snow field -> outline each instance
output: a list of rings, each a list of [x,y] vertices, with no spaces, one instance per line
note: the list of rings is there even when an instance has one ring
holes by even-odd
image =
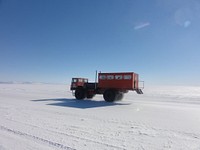
[[[187,150],[200,150],[200,144],[200,87],[169,86],[157,87],[149,87],[145,88],[144,95],[138,95],[134,92],[127,93],[122,101],[118,101],[114,103],[108,103],[104,101],[102,95],[97,95],[92,100],[76,101],[69,90],[69,86],[65,85],[41,84],[0,84],[0,150],[15,149],[19,150],[32,149],[62,149],[73,150],[71,149],[84,150],[92,149],[96,150],[109,149],[119,150],[123,149],[152,150],[178,149]]]

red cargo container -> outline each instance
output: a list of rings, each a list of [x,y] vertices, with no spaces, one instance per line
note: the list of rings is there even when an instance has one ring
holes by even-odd
[[[138,89],[138,74],[137,74],[133,72],[124,72],[120,73],[99,73],[98,76],[98,87],[102,89],[112,88],[126,90],[133,90]]]

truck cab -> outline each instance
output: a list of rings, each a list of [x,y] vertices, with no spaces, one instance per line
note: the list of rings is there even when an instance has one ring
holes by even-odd
[[[82,87],[86,84],[84,83],[88,83],[88,79],[86,78],[72,78],[71,84],[71,88],[69,89],[74,90],[75,90],[79,87]]]

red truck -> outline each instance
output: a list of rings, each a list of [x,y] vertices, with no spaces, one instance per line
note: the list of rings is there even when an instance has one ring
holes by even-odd
[[[70,88],[76,99],[81,100],[86,98],[89,99],[93,98],[96,94],[103,94],[104,100],[107,102],[112,102],[116,100],[121,100],[123,97],[124,93],[126,93],[130,90],[135,91],[139,94],[143,94],[142,90],[139,87],[139,75],[133,72],[121,72],[117,73],[98,73],[98,82],[88,82],[88,79],[86,78],[72,78],[71,86]]]

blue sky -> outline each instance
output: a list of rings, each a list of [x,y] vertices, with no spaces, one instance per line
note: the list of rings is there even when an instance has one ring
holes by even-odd
[[[165,84],[200,85],[200,41],[200,0],[194,0],[113,0],[37,0],[0,0],[0,81],[27,81],[40,82],[63,83],[70,82],[71,78],[75,76],[82,77],[87,77],[94,81],[95,70],[106,72],[113,72],[132,71],[138,73],[143,81],[147,84]]]

